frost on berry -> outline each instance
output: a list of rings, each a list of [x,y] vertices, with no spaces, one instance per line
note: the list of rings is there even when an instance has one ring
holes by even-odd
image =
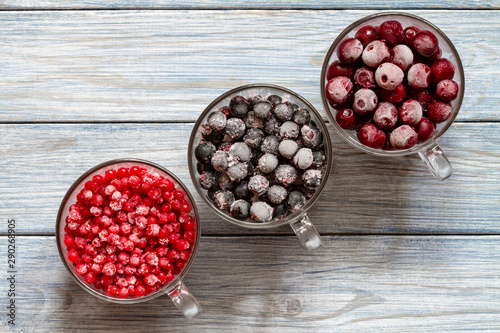
[[[77,202],[71,205],[65,220],[64,244],[68,250],[67,260],[75,266],[75,272],[84,277],[85,281],[112,297],[141,297],[159,289],[173,279],[175,275],[180,273],[191,253],[191,242],[195,241],[196,234],[192,232],[196,224],[193,217],[188,214],[192,208],[183,191],[171,180],[156,173],[152,174],[137,166],[131,168],[109,169],[101,175],[95,175],[91,181],[87,181],[77,197]],[[179,262],[175,267],[167,257]],[[169,237],[174,241],[170,242]]]

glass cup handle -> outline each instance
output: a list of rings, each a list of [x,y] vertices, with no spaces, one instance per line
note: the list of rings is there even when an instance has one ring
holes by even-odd
[[[307,250],[312,251],[318,250],[322,245],[322,241],[320,235],[315,227],[311,222],[308,216],[304,214],[304,216],[301,220],[291,223],[290,225],[293,230],[298,237],[300,241],[304,246]]]
[[[429,148],[425,151],[419,153],[419,155],[436,179],[440,180],[444,180],[451,176],[453,172],[453,169],[449,161],[444,153],[435,141],[434,145]]]
[[[189,319],[193,319],[197,317],[202,311],[201,307],[194,296],[190,293],[186,286],[180,281],[173,290],[168,293],[169,296],[177,307],[183,313],[185,317]]]

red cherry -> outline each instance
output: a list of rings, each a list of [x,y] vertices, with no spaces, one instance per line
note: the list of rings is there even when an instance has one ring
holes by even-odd
[[[433,133],[435,128],[431,121],[427,118],[423,117],[419,123],[416,127],[416,131],[418,135],[418,141],[423,142],[427,140],[431,137]]]
[[[328,81],[335,77],[340,76],[344,76],[350,78],[352,78],[354,73],[354,66],[351,64],[345,64],[337,60],[335,61],[329,65],[327,72],[327,79]]]
[[[365,46],[374,40],[378,39],[378,32],[376,28],[371,25],[367,25],[362,27],[356,32],[355,37],[357,39],[362,43],[363,47],[367,47]]]
[[[362,126],[358,132],[358,138],[361,143],[372,148],[376,148],[377,149],[381,148],[384,144],[386,140],[386,133],[372,124],[367,124]]]
[[[389,20],[384,22],[380,25],[379,32],[380,39],[385,40],[387,44],[391,47],[395,45],[400,44],[403,40],[404,36],[404,32],[402,26],[400,22],[395,20]]]

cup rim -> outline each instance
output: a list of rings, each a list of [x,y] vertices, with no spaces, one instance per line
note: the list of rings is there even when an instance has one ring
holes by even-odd
[[[244,227],[252,229],[268,229],[277,227],[297,221],[306,213],[317,200],[325,186],[329,177],[333,159],[331,139],[324,120],[315,107],[302,96],[291,90],[275,84],[256,83],[239,86],[227,91],[216,98],[208,105],[198,118],[194,126],[190,136],[188,150],[188,163],[191,179],[196,190],[202,199],[211,209],[217,216],[231,223]],[[211,112],[216,105],[229,96],[252,88],[265,88],[274,89],[291,95],[301,101],[317,118],[323,134],[323,141],[325,145],[325,153],[327,156],[327,161],[323,177],[322,182],[313,195],[299,211],[293,213],[282,219],[265,222],[256,222],[242,221],[234,218],[216,208],[203,192],[196,177],[197,171],[193,169],[194,143],[199,129],[207,115]]]
[[[454,121],[460,110],[463,100],[465,89],[465,78],[463,66],[460,56],[454,45],[445,33],[435,25],[429,21],[416,15],[404,12],[394,11],[385,11],[366,16],[359,19],[347,26],[337,37],[331,45],[324,59],[320,79],[321,96],[324,108],[330,121],[338,134],[346,141],[353,146],[367,153],[378,156],[403,156],[430,149],[436,145],[436,141],[445,133]],[[325,91],[326,87],[326,75],[328,68],[328,63],[338,44],[356,27],[372,19],[382,17],[388,17],[390,16],[401,16],[413,19],[427,25],[436,31],[445,41],[456,60],[456,65],[457,69],[460,74],[460,87],[456,107],[450,117],[438,133],[426,141],[407,149],[397,150],[384,150],[372,148],[364,145],[354,139],[342,128],[338,124],[327,100]]]
[[[66,268],[70,273],[71,277],[85,290],[94,296],[107,301],[115,303],[130,304],[144,302],[160,296],[169,292],[175,289],[190,268],[198,250],[201,236],[201,230],[199,213],[194,199],[185,184],[174,174],[169,170],[164,167],[152,162],[143,159],[127,158],[108,160],[89,169],[85,172],[70,186],[62,200],[58,211],[56,223],[56,241],[60,258]],[[196,221],[196,239],[192,249],[191,255],[179,274],[175,276],[173,280],[164,285],[161,289],[151,294],[135,298],[122,298],[112,297],[95,290],[81,280],[71,268],[63,252],[62,237],[59,231],[62,223],[62,217],[64,213],[64,208],[69,198],[73,193],[86,178],[100,170],[102,170],[106,167],[123,163],[140,164],[156,168],[170,177],[174,179],[188,197],[195,215]]]

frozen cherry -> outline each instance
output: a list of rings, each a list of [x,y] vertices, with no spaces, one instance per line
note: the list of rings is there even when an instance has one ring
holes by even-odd
[[[398,112],[396,107],[392,103],[388,102],[382,102],[378,104],[373,115],[373,121],[379,128],[384,130],[388,130],[394,127],[397,122],[398,118]]]
[[[423,109],[427,109],[427,107],[432,98],[431,95],[428,90],[415,90],[410,94],[410,98],[417,100],[419,102]]]
[[[432,123],[428,118],[422,117],[421,121],[418,123],[415,129],[418,135],[418,141],[423,142],[429,139],[432,135],[435,129],[433,124]]]
[[[415,100],[409,99],[402,104],[399,113],[400,117],[402,121],[409,125],[413,126],[417,125],[420,121],[422,117],[422,108],[419,102]]]
[[[358,87],[363,88],[370,88],[375,87],[375,79],[373,70],[365,66],[364,66],[357,69],[354,75],[354,81]]]
[[[442,101],[447,102],[449,102],[457,98],[459,88],[458,84],[455,81],[446,79],[448,80],[443,80],[438,83],[436,87],[436,94],[438,98]]]
[[[427,115],[430,120],[435,123],[440,123],[446,121],[450,116],[452,112],[452,108],[450,103],[444,102],[442,102],[438,100],[434,100],[428,105]]]
[[[250,110],[250,103],[244,97],[240,96],[236,96],[231,99],[231,100],[229,104],[229,110],[231,114],[232,115],[236,117],[241,118],[245,117]]]
[[[338,110],[336,114],[336,120],[340,127],[344,129],[351,130],[353,130],[357,128],[361,122],[361,120],[357,113],[355,113],[352,109],[348,108],[343,108],[339,110]]]
[[[361,42],[364,47],[374,40],[378,39],[378,31],[374,26],[370,25],[367,25],[362,27],[356,32],[355,37],[357,39]]]
[[[377,148],[375,149],[381,148],[384,144],[386,140],[386,135],[384,131],[378,128],[374,125],[369,123],[362,126],[358,133],[358,138],[361,143],[372,148]]]
[[[401,68],[391,63],[384,63],[379,66],[375,72],[375,79],[378,85],[382,88],[386,90],[393,90],[397,88],[402,82],[404,77],[404,74]]]
[[[380,39],[385,40],[387,44],[391,47],[395,45],[400,44],[403,40],[404,36],[404,32],[402,26],[400,22],[395,20],[389,20],[382,23],[379,28],[379,35]]]
[[[358,115],[362,116],[366,116],[371,114],[377,105],[378,101],[378,98],[374,91],[369,89],[360,89],[355,93],[354,98],[354,102],[352,106],[354,110]]]
[[[329,65],[327,72],[327,79],[328,81],[335,77],[340,76],[344,76],[349,78],[353,78],[352,77],[354,73],[354,66],[351,64],[345,64],[341,62],[338,60],[335,61]]]
[[[390,137],[390,142],[393,147],[397,149],[407,149],[413,147],[416,143],[418,139],[418,136],[414,129],[408,125],[402,125],[391,132]]]
[[[352,93],[353,89],[353,85],[351,80],[347,77],[343,76],[338,76],[327,82],[326,88],[326,96],[329,101],[335,105],[340,105],[346,102],[349,97]]]
[[[364,50],[361,57],[364,63],[368,66],[374,68],[378,67],[382,63],[388,61],[390,58],[390,51],[388,46],[382,41],[378,40],[374,40],[367,45]]]
[[[412,26],[408,27],[407,26],[404,30],[404,36],[403,41],[406,45],[411,46],[413,46],[413,41],[415,36],[420,30],[419,28]]]
[[[414,59],[412,50],[407,46],[403,44],[399,44],[394,47],[391,51],[392,57],[392,63],[398,66],[399,67],[404,71],[406,71],[413,63],[413,59]]]
[[[361,55],[363,51],[363,45],[358,39],[354,38],[348,38],[340,43],[337,49],[337,55],[340,61],[346,64],[351,64],[355,62]]]
[[[405,85],[402,83],[395,88],[397,89],[391,90],[393,91],[382,89],[380,90],[379,95],[381,101],[387,101],[394,104],[398,104],[403,102],[406,97],[407,93]]]
[[[424,89],[428,87],[430,83],[431,69],[426,65],[422,63],[418,63],[411,66],[407,74],[407,78],[408,84],[412,87],[416,89]]]
[[[442,58],[435,61],[431,66],[431,83],[436,86],[440,81],[448,79],[453,79],[455,73],[455,69],[453,63],[447,59]]]
[[[425,57],[429,57],[435,54],[438,50],[439,45],[438,44],[438,40],[436,36],[431,32],[427,30],[422,30],[416,34],[413,40],[413,46],[416,51],[421,55]]]
[[[441,59],[442,55],[442,49],[439,47],[438,46],[437,52],[433,54],[433,55],[426,58],[424,56],[423,61],[423,62],[430,66],[437,60]]]

